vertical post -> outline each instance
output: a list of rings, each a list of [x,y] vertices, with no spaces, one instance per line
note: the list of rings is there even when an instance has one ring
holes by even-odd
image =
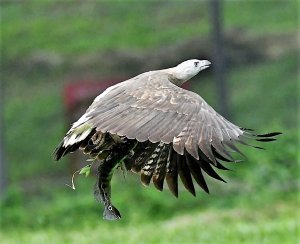
[[[215,76],[218,102],[218,106],[221,114],[228,118],[230,114],[228,106],[228,87],[226,81],[225,61],[224,52],[224,45],[222,31],[222,20],[221,5],[219,0],[210,0],[211,19],[212,25],[212,36],[213,60],[212,64],[214,68],[215,72]]]
[[[4,153],[4,83],[3,79],[0,78],[0,198],[4,196],[6,190],[7,184],[7,173],[5,160]]]

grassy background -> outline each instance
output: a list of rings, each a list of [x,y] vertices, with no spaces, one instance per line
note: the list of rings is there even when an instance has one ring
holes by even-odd
[[[231,99],[232,120],[239,125],[256,129],[261,132],[280,131],[284,133],[277,142],[268,144],[266,152],[243,148],[248,157],[247,163],[229,166],[233,171],[220,173],[230,183],[224,184],[209,179],[211,194],[207,195],[199,190],[196,199],[180,188],[180,199],[174,199],[168,191],[158,192],[152,186],[146,189],[140,185],[138,177],[129,173],[125,181],[119,171],[113,180],[113,201],[123,215],[122,221],[112,223],[101,221],[102,209],[94,201],[91,193],[94,177],[85,178],[81,176],[76,178],[77,190],[73,191],[63,185],[70,182],[66,160],[58,164],[52,162],[51,153],[66,130],[62,100],[62,89],[67,80],[81,72],[81,65],[74,66],[74,60],[80,59],[87,54],[102,53],[111,50],[128,50],[136,52],[151,52],[159,47],[183,42],[196,36],[206,37],[210,34],[208,2],[181,2],[175,1],[134,3],[125,1],[107,2],[32,2],[26,3],[2,3],[1,24],[1,52],[2,73],[6,86],[5,94],[6,150],[9,169],[10,186],[0,205],[0,241],[4,243],[47,243],[60,242],[64,243],[101,242],[157,243],[180,242],[194,243],[204,241],[210,243],[293,243],[297,242],[298,189],[297,172],[299,165],[297,158],[298,114],[298,70],[299,64],[295,49],[276,57],[230,68],[228,75]],[[223,15],[225,31],[240,29],[247,33],[247,38],[266,37],[273,34],[295,33],[298,29],[297,22],[297,1],[225,1]],[[212,70],[193,80],[192,89],[202,95],[211,105],[216,106],[216,96]],[[62,60],[59,64],[46,68],[30,62],[30,57],[40,51],[52,54]],[[101,77],[101,66],[98,73]]]

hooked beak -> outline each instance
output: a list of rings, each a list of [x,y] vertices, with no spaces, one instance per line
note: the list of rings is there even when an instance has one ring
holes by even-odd
[[[210,61],[206,60],[201,60],[200,66],[201,68],[201,70],[203,70],[209,67],[210,67],[211,63]]]

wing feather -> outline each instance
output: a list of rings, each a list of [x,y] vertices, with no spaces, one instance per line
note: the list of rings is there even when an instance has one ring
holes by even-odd
[[[203,171],[213,178],[214,178],[221,181],[226,182],[226,181],[221,178],[213,169],[210,164],[211,163],[209,163],[203,159],[203,156],[202,158],[198,160],[199,166],[200,164],[201,169],[203,169]]]
[[[197,134],[198,136],[199,127],[198,127],[196,122],[192,120],[191,120],[189,124],[189,127],[187,139],[185,141],[185,147],[188,153],[194,157],[195,159],[199,159],[198,151],[197,138],[198,140]]]
[[[145,164],[142,166],[141,173],[141,182],[146,186],[148,186],[154,173],[157,166],[157,164],[161,154],[162,154],[162,150],[164,146],[164,144],[163,143],[159,143],[148,159],[147,159]]]
[[[141,169],[145,163],[152,154],[153,152],[156,148],[158,144],[148,143],[146,147],[139,153],[135,153],[132,159],[132,171],[137,173],[141,171]]]
[[[192,195],[196,196],[196,194],[194,186],[189,169],[185,161],[186,160],[185,157],[179,154],[177,154],[177,162],[178,172],[182,182],[184,186]]]
[[[125,131],[129,129],[127,128],[131,128],[131,125],[135,123],[144,123],[145,119],[145,116],[143,119],[142,115],[148,115],[146,108],[145,110],[140,112],[141,116],[137,119],[136,118],[133,108],[132,109],[128,109],[126,113],[125,114],[127,122],[125,124],[121,123],[120,124],[120,120],[116,120],[116,121],[112,123],[115,125],[113,128],[108,129],[111,133],[121,135],[119,136],[123,136],[125,135]],[[143,140],[137,140],[140,142],[146,141],[147,139]],[[153,112],[151,115],[153,116]],[[123,116],[122,118],[119,119],[123,119]]]
[[[173,141],[175,136],[177,136],[180,132],[185,126],[185,125],[189,120],[189,116],[182,114],[178,114],[174,120],[173,121],[172,126],[169,131],[167,131],[163,134],[162,135],[161,140],[166,143],[169,143]]]
[[[136,113],[137,112],[135,108],[132,108],[130,107],[126,109],[122,109],[119,113],[114,116],[110,116],[110,117],[105,119],[107,120],[101,124],[101,130],[106,131],[108,131],[113,134],[116,134],[120,125],[119,121],[126,117],[127,120],[128,118],[128,122],[129,122],[134,119],[136,119],[132,116],[131,115]],[[139,110],[141,118],[145,113],[146,115],[145,111],[140,111]],[[129,120],[130,118],[131,120]],[[124,126],[123,124],[122,126]]]
[[[160,125],[160,122],[164,119],[164,115],[163,115],[160,113],[158,113],[154,118],[147,122],[147,124],[143,126],[143,131],[142,129],[141,134],[145,137],[149,139],[152,133],[159,129]],[[135,133],[135,129],[133,128],[130,130],[134,133],[133,134]],[[158,141],[156,140],[149,140],[154,143]],[[127,136],[127,132],[125,135]]]
[[[177,158],[176,154],[172,148],[170,148],[167,162],[166,177],[166,181],[169,188],[172,194],[176,197],[178,197],[178,175],[177,162]]]
[[[157,142],[161,140],[161,135],[164,134],[169,127],[169,125],[174,117],[174,113],[176,116],[176,112],[165,112],[165,116],[161,116],[164,118],[160,121],[159,126],[155,126],[154,130],[153,131],[149,133],[149,140],[153,142]]]
[[[194,159],[191,155],[185,154],[187,164],[190,170],[192,175],[198,184],[205,192],[209,193],[209,190],[204,178],[200,167],[195,158]]]
[[[167,160],[169,151],[169,146],[164,144],[162,151],[157,162],[156,168],[152,178],[154,186],[160,191],[164,190],[163,189],[163,186],[166,173]]]

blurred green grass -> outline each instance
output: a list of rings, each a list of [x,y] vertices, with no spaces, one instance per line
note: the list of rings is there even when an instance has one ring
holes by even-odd
[[[180,42],[188,38],[200,35],[206,35],[209,31],[209,8],[206,1],[194,1],[186,2],[182,1],[148,2],[133,1],[131,5],[126,1],[118,1],[113,4],[106,2],[100,2],[77,3],[54,1],[34,1],[29,4],[24,3],[3,5],[6,11],[2,11],[2,18],[5,24],[2,26],[3,42],[8,43],[14,39],[14,45],[7,45],[2,54],[9,61],[29,54],[32,50],[37,49],[53,51],[64,54],[79,54],[85,52],[91,52],[116,49],[141,49],[159,47],[161,43]],[[297,31],[297,1],[224,1],[224,21],[225,29],[236,28],[245,28],[253,35],[293,31]]]
[[[152,187],[145,189],[141,186],[137,175],[128,177],[125,183],[119,171],[113,180],[113,201],[123,215],[122,222],[102,222],[102,208],[93,199],[91,192],[92,178],[76,177],[77,190],[73,191],[63,185],[71,180],[63,177],[67,175],[66,160],[56,164],[51,161],[51,154],[59,140],[65,132],[64,116],[61,95],[64,79],[64,68],[46,73],[37,71],[21,76],[23,70],[5,74],[7,90],[5,116],[10,180],[11,184],[7,197],[0,203],[0,240],[4,243],[54,243],[128,242],[133,243],[203,242],[212,243],[296,243],[299,230],[297,223],[298,211],[297,173],[299,168],[297,157],[298,142],[297,105],[297,68],[298,62],[296,53],[289,53],[277,60],[270,60],[232,69],[229,73],[232,115],[232,122],[264,132],[278,130],[284,133],[277,142],[266,145],[267,151],[259,151],[249,148],[244,150],[248,157],[247,162],[229,166],[234,172],[221,172],[228,184],[210,181],[211,195],[200,192],[195,199],[181,188],[180,197],[177,201],[165,190],[162,194]],[[138,4],[134,7],[121,1],[115,5],[104,3],[97,7],[93,4],[81,5],[47,1],[42,3],[33,1],[30,6],[22,4],[6,4],[2,13],[3,26],[2,31],[2,41],[5,45],[1,61],[8,66],[37,49],[48,50],[68,55],[79,55],[83,53],[113,49],[149,49],[157,47],[162,43],[179,42],[199,34],[208,35],[208,10],[204,4],[195,2],[179,8],[171,1],[160,5]],[[225,30],[235,27],[245,28],[253,35],[297,31],[296,15],[297,1],[249,2],[227,1],[224,6]],[[215,89],[211,72],[208,76],[196,78],[192,83],[193,89],[204,97],[212,106],[216,107]],[[99,13],[102,21],[94,21]],[[147,10],[150,15],[140,15]]]
[[[43,197],[39,196],[29,197],[21,194],[16,191],[7,199],[4,215],[2,234],[2,242],[7,243],[21,242],[26,243],[51,243],[55,242],[64,243],[80,243],[105,242],[118,243],[122,242],[131,243],[171,243],[175,242],[194,243],[204,241],[211,243],[296,243],[298,227],[297,223],[298,211],[298,201],[295,195],[290,192],[283,192],[277,189],[273,193],[267,188],[249,192],[240,187],[236,192],[229,191],[210,195],[199,193],[196,199],[181,189],[178,201],[168,192],[158,192],[152,187],[143,190],[134,180],[126,182],[119,178],[114,180],[113,189],[113,201],[123,215],[123,219],[118,222],[108,222],[102,220],[102,207],[95,203],[91,196],[91,192],[86,189],[91,189],[92,181],[81,178],[78,182],[76,192],[68,188],[61,189],[57,186],[48,191]],[[133,188],[141,188],[134,192]]]

